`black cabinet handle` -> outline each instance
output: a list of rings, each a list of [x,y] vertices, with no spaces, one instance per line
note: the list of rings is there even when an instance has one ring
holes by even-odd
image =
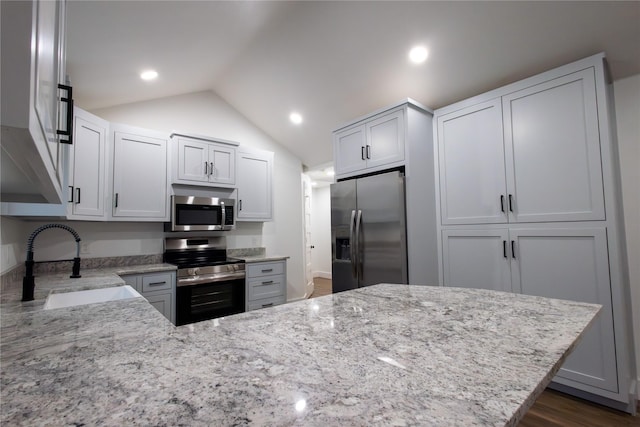
[[[509,199],[509,208],[510,212],[513,212],[513,198],[512,194],[510,194],[508,195]]]
[[[363,146],[361,146],[361,159],[364,160],[365,160],[365,147]]]
[[[268,281],[264,281],[263,280],[262,285],[269,285],[274,283],[274,281],[272,280]]]
[[[263,308],[272,306],[275,304],[273,303],[268,303],[266,304],[262,304],[262,306]]]
[[[119,194],[117,193],[115,193],[115,208],[119,207],[118,206],[118,200],[119,196],[118,198]]]
[[[239,211],[242,211],[242,201],[240,198],[239,203]]]
[[[66,130],[57,129],[56,134],[63,137],[67,137],[67,139],[60,138],[59,141],[60,143],[71,144],[73,143],[73,107],[74,107],[72,91],[72,87],[67,85],[58,84],[58,88],[67,91],[67,97],[61,97],[61,101],[67,103],[66,116]]]
[[[503,257],[506,258],[507,258],[507,244],[506,240],[503,240]]]
[[[154,286],[165,285],[166,283],[166,281],[163,281],[159,282],[154,282],[147,284],[150,286]]]
[[[501,212],[505,213],[503,212],[505,212],[504,201],[504,195],[500,195],[500,198]]]
[[[366,158],[368,159],[372,158],[370,156],[371,152],[371,148],[370,145],[366,145]]]
[[[212,161],[210,164],[210,175],[214,175],[215,170],[214,168],[214,164]]]
[[[67,202],[69,203],[73,203],[74,201],[74,187],[72,186],[68,186],[70,190],[71,198],[72,199]]]
[[[271,268],[269,269],[262,269],[261,272],[264,273],[271,272],[274,270]]]
[[[208,175],[208,162],[204,162],[204,174],[207,175]]]
[[[78,187],[76,188],[77,196],[76,204],[80,204],[81,198],[81,191],[80,187]]]
[[[511,246],[512,258],[515,259],[516,259],[515,248],[515,241],[513,240],[511,240]]]

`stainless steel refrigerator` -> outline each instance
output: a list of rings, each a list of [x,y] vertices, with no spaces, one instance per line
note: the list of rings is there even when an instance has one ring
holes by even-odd
[[[342,181],[331,185],[332,263],[332,281],[334,293],[380,283],[408,283],[404,176],[400,171],[386,173]]]

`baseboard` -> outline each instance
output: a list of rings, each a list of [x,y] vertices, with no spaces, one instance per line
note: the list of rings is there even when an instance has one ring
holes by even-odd
[[[332,273],[330,272],[319,271],[315,271],[312,273],[314,278],[319,277],[319,278],[330,279],[328,280],[332,279]]]

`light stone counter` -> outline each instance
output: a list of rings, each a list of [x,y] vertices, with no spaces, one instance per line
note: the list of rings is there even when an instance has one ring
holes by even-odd
[[[175,265],[164,263],[156,264],[129,265],[116,267],[106,267],[94,269],[81,269],[80,273],[82,277],[75,279],[69,278],[70,270],[63,273],[35,274],[35,287],[34,296],[36,301],[21,304],[23,308],[33,306],[37,307],[43,304],[47,296],[52,292],[66,292],[123,285],[126,283],[118,276],[130,274],[141,274],[162,271],[169,271],[178,269]],[[0,302],[20,301],[22,297],[22,282],[11,285],[11,289],[4,291],[1,296]]]
[[[245,263],[268,262],[285,260],[289,258],[289,256],[269,255],[271,256],[261,255],[254,256],[239,256],[235,258],[245,261]]]
[[[515,425],[549,381],[599,310],[599,306],[482,290],[383,284],[174,328],[163,316],[141,298],[48,311],[6,311],[6,306],[20,302],[2,304],[1,425],[244,425],[365,426],[373,425],[486,426]]]

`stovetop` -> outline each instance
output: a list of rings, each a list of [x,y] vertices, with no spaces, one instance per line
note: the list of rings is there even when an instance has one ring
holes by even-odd
[[[196,237],[192,238],[165,238],[165,251],[163,255],[164,262],[176,265],[179,268],[189,268],[244,263],[244,260],[228,257],[226,255],[226,245],[223,237]]]

